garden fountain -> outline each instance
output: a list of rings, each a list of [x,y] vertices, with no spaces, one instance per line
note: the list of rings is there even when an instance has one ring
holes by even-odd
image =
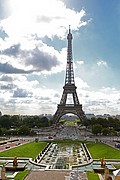
[[[37,166],[42,167],[49,169],[72,169],[76,167],[87,165],[92,162],[92,159],[90,155],[87,150],[86,145],[85,147],[82,143],[81,146],[79,143],[78,145],[74,144],[69,144],[69,143],[65,145],[59,143],[57,144],[53,143],[49,143],[39,155],[33,160],[29,159],[31,160],[29,161],[35,165],[39,165]]]

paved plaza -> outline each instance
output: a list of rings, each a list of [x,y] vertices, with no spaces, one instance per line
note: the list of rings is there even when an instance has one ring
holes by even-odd
[[[86,177],[86,173],[82,172],[65,171],[60,170],[54,171],[56,170],[51,170],[47,171],[43,170],[44,171],[31,171],[29,175],[24,179],[27,180],[88,180],[87,175]]]

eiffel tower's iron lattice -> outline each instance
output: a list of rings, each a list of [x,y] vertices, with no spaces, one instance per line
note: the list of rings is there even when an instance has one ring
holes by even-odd
[[[68,43],[67,54],[67,60],[66,71],[65,84],[63,88],[63,92],[61,100],[57,107],[57,110],[53,117],[53,122],[56,123],[57,123],[62,116],[66,114],[71,113],[78,116],[81,121],[83,122],[85,118],[85,115],[82,109],[82,105],[79,102],[79,101],[76,90],[78,88],[75,86],[74,75],[73,67],[72,50],[72,35],[71,30],[69,25],[69,32],[67,36]],[[71,98],[72,96],[72,103],[67,103],[69,95]]]

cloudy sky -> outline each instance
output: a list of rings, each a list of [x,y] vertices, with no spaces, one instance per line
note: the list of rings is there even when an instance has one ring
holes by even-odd
[[[77,93],[81,104],[85,113],[104,114],[108,113],[112,115],[120,114],[120,42],[120,1],[116,0],[45,0],[0,0],[0,111],[4,114],[30,114],[32,115],[45,113],[50,114],[54,114],[60,101],[63,92],[63,88],[65,80],[65,75],[67,52],[66,54],[67,42],[66,38],[68,30],[70,24],[73,36],[73,54],[75,77],[75,83],[77,87]]]

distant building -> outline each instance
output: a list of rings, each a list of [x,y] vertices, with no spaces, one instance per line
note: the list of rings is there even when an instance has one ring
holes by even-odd
[[[86,117],[90,119],[96,116],[93,114],[86,114]]]
[[[119,119],[120,119],[120,115],[116,115],[116,118]]]
[[[96,115],[97,118],[105,118],[112,117],[108,114],[103,114],[105,115]]]

